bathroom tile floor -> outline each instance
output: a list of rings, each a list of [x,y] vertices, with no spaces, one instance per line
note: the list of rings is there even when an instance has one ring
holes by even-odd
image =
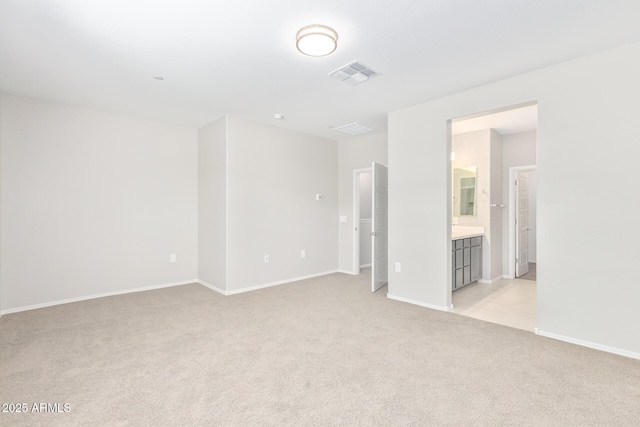
[[[531,280],[511,279],[502,279],[492,284],[474,283],[453,293],[452,298],[453,308],[452,312],[466,316],[490,322],[533,332],[536,325],[536,282]]]

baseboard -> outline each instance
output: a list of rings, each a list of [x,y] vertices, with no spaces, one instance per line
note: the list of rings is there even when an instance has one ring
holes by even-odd
[[[357,275],[352,271],[349,271],[340,269],[338,270],[337,271],[337,272],[350,275],[355,275],[353,276]]]
[[[284,284],[317,277],[332,274],[340,271],[336,269],[337,270],[332,270],[314,274],[292,278],[279,281],[272,282],[239,289],[231,290],[226,291],[225,295],[233,295],[252,291],[270,287]]]
[[[369,264],[361,265],[360,264],[360,268],[364,268],[371,267],[372,265],[370,262]]]
[[[516,277],[513,277],[507,274],[506,274],[502,276],[502,278],[509,279],[513,279]]]
[[[487,280],[483,279],[479,279],[478,282],[478,283],[487,284],[493,284],[502,279],[504,277],[502,276],[498,276],[498,277],[491,279]]]
[[[197,284],[198,283],[221,294],[223,295],[227,295],[225,290],[223,290],[213,285],[201,280],[197,280]]]
[[[434,309],[439,311],[443,311],[450,312],[453,307],[452,305],[448,307],[435,305],[421,302],[402,297],[396,296],[387,293],[387,298],[390,299],[411,304],[427,308]]]
[[[535,333],[541,336],[558,340],[594,349],[627,357],[640,360],[640,353],[638,353],[626,350],[595,343],[561,335],[549,332],[539,330],[538,328],[535,328]]]
[[[199,283],[197,279],[187,281],[175,282],[158,285],[149,286],[117,291],[98,294],[49,302],[3,310],[0,313],[2,315],[37,309],[70,303],[105,297],[140,292],[190,284],[195,283]]]

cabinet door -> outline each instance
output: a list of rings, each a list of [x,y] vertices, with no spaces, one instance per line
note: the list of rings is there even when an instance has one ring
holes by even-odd
[[[471,252],[470,254],[471,258],[470,273],[471,277],[470,279],[472,283],[478,280],[482,277],[482,246],[476,246],[471,248]]]
[[[455,269],[462,268],[464,264],[463,249],[460,249],[455,251],[455,260],[454,267]]]
[[[463,278],[463,269],[456,269],[454,273],[454,290],[456,290],[460,288],[464,285]]]
[[[464,248],[463,251],[463,266],[467,266],[471,265],[472,260],[471,259],[471,248]]]
[[[462,268],[463,272],[463,285],[466,285],[472,282],[471,277],[471,268],[470,266],[466,266]]]

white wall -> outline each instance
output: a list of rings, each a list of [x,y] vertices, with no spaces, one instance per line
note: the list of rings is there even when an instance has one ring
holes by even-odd
[[[447,309],[452,298],[448,289],[451,275],[449,229],[451,221],[449,198],[450,188],[449,131],[447,120],[538,100],[538,132],[538,300],[537,323],[540,333],[640,357],[640,336],[634,326],[640,324],[640,313],[636,308],[640,293],[634,270],[628,267],[635,262],[635,243],[618,224],[624,224],[623,213],[629,211],[629,203],[638,207],[639,201],[626,199],[620,182],[635,182],[636,161],[640,154],[636,118],[640,110],[636,95],[640,89],[640,43],[585,57],[390,113],[389,118],[389,191],[390,195],[389,262],[403,262],[402,273],[389,270],[389,295]],[[580,165],[581,173],[574,173],[575,165]]]
[[[532,131],[513,134],[503,136],[503,155],[504,173],[508,173],[508,168],[518,166],[533,165],[537,164],[537,131]],[[504,177],[506,183],[507,176]]]
[[[227,116],[227,291],[233,292],[245,288],[336,270],[338,266],[338,154],[336,142],[246,120],[232,116]],[[316,201],[315,194],[323,194],[323,201]],[[270,256],[270,263],[263,262],[265,254]],[[300,251],[306,250],[306,258],[300,258]]]
[[[339,223],[339,269],[344,272],[352,273],[354,269],[353,260],[353,241],[355,233],[355,222],[353,216],[353,193],[354,187],[353,169],[370,168],[373,161],[385,165],[387,164],[387,132],[373,132],[348,139],[338,143],[339,170],[338,174],[339,184],[339,216],[347,216],[347,223]]]
[[[3,94],[0,99],[2,121],[1,136],[1,240],[2,266],[0,278],[3,311],[57,301],[197,279],[197,133],[195,129],[181,128],[123,116]],[[177,254],[177,262],[169,263],[169,254]]]
[[[537,165],[537,131],[530,131],[503,136],[503,204],[508,205],[509,199],[509,167]],[[508,206],[503,209],[503,266],[504,274],[508,274],[509,270],[509,211],[510,207]]]
[[[227,195],[226,186],[226,172],[227,168],[226,159],[226,117],[215,121],[199,130],[198,135],[198,279],[226,292],[226,199]]]
[[[452,170],[456,168],[465,168],[476,166],[476,215],[472,216],[468,215],[460,216],[454,211],[453,216],[458,216],[458,225],[465,226],[481,226],[487,229],[490,225],[490,217],[489,200],[486,195],[490,190],[490,137],[491,131],[487,129],[455,135],[452,138],[452,151],[455,152],[455,158],[451,163]],[[458,194],[455,197],[460,198]]]
[[[360,215],[360,219],[372,219],[372,172],[363,172],[359,174],[359,195]]]
[[[2,127],[3,116],[2,113],[2,95],[0,92],[0,189],[2,188],[1,179],[2,181],[2,134],[3,136]],[[1,242],[0,245],[0,309],[3,307],[2,302],[2,284],[1,280],[2,274],[2,267]],[[0,209],[0,242],[2,241],[2,237],[1,233],[2,229],[1,212],[1,208]],[[0,190],[0,207],[1,207],[2,203],[2,193]],[[0,311],[0,318],[2,314],[2,311]]]

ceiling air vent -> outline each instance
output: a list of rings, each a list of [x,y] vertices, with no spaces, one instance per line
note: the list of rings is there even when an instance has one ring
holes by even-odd
[[[373,131],[371,128],[361,125],[356,122],[353,123],[333,128],[331,129],[335,131],[351,135],[357,135],[362,134]]]
[[[329,73],[329,75],[350,85],[354,86],[380,75],[380,74],[356,60]]]

